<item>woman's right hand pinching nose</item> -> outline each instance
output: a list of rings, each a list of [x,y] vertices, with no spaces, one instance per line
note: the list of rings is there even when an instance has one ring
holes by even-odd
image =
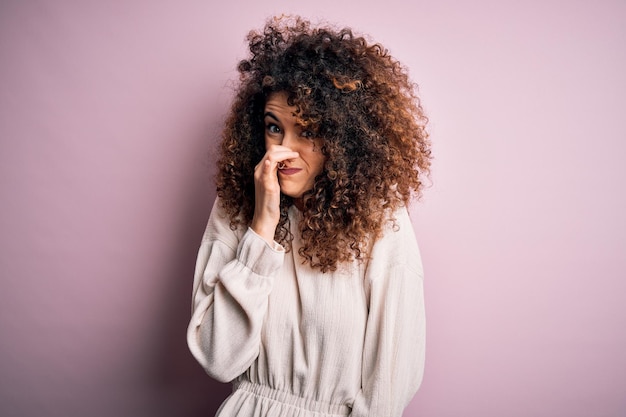
[[[297,158],[299,154],[286,147],[279,145],[271,145],[260,162],[256,165],[254,173],[255,191],[255,209],[252,221],[250,227],[270,244],[274,242],[275,231],[280,218],[280,185],[278,179],[278,164],[284,161]]]

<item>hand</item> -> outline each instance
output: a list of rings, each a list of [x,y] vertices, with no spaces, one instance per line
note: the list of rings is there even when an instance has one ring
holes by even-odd
[[[280,217],[280,185],[278,181],[278,163],[287,160],[297,158],[299,154],[286,147],[279,145],[270,145],[261,161],[256,165],[254,173],[255,189],[255,212],[250,227],[270,244],[274,243],[274,236]]]

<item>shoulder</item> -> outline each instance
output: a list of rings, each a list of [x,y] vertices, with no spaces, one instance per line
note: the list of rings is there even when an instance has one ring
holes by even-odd
[[[378,239],[373,243],[368,264],[368,270],[372,270],[376,271],[376,275],[384,275],[384,271],[398,268],[411,270],[418,274],[422,275],[422,266],[420,253],[414,229],[406,206],[401,206],[394,211],[387,213],[382,232]]]
[[[241,226],[234,229],[231,226],[230,218],[223,208],[219,197],[216,198],[212,208],[209,219],[202,238],[202,243],[206,243],[210,242],[219,241],[233,249],[237,247],[240,240],[245,232],[245,228]]]
[[[407,206],[403,205],[392,211],[387,211],[384,216],[382,231],[379,237],[374,243],[373,247],[374,249],[391,245],[396,245],[402,243],[410,243],[416,240],[415,234],[408,210]]]

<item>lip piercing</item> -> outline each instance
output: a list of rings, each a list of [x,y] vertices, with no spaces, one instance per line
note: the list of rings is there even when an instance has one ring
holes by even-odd
[[[284,169],[285,168],[285,164],[282,162],[278,162],[277,166],[279,170],[280,169]]]

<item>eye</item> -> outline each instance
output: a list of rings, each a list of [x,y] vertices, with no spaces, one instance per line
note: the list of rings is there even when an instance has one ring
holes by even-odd
[[[266,126],[266,130],[271,134],[279,134],[281,133],[281,129],[276,124],[272,123],[268,123]]]
[[[313,139],[314,137],[314,133],[312,131],[308,130],[304,130],[301,132],[301,136],[308,139]]]

